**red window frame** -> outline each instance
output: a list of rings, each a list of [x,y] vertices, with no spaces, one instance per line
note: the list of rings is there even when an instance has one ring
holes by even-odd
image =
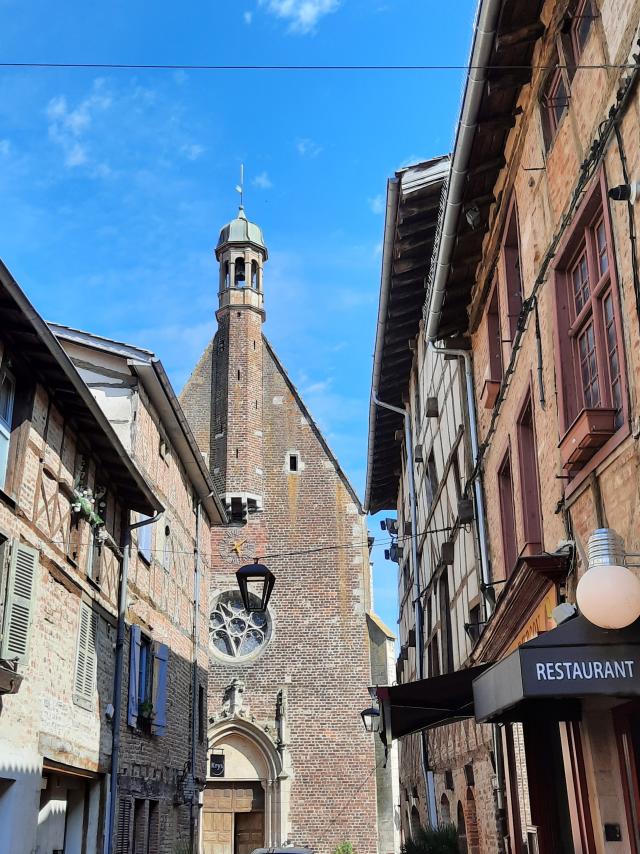
[[[521,312],[524,295],[523,290],[523,281],[521,265],[520,243],[516,200],[514,196],[509,205],[506,223],[502,239],[502,259],[500,276],[501,290],[506,311],[507,331],[510,341],[513,342],[517,329],[518,320]]]
[[[537,450],[534,405],[530,386],[519,412],[517,423],[518,455],[520,482],[520,493],[525,541],[527,546],[534,554],[542,550],[543,540],[542,519],[539,474],[537,458]]]
[[[567,74],[565,68],[556,68],[549,76],[543,88],[541,99],[541,104],[545,147],[548,151],[555,138],[561,122],[568,110],[570,94],[570,88]],[[560,89],[564,87],[564,95],[560,94]]]
[[[604,177],[602,173],[595,181],[573,223],[555,264],[556,330],[556,360],[559,377],[559,406],[560,426],[562,437],[585,408],[616,409],[615,432],[623,427],[628,417],[623,343],[614,250],[608,208],[603,202],[607,198]],[[582,274],[574,277],[585,259],[587,267],[586,281]]]
[[[502,383],[503,373],[502,334],[500,314],[500,306],[498,292],[497,282],[494,282],[487,303],[487,313],[486,317],[487,329],[488,351],[488,379],[494,382]]]
[[[515,568],[518,557],[518,549],[514,497],[513,471],[511,461],[511,451],[509,447],[503,457],[498,469],[498,490],[500,509],[502,536],[503,559],[505,578],[509,578]]]
[[[589,37],[591,30],[591,25],[595,16],[593,0],[582,0],[576,4],[575,10],[572,14],[570,28],[569,32],[573,62],[577,65],[580,57]]]

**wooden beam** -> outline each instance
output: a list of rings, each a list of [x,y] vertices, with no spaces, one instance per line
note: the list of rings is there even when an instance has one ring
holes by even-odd
[[[522,107],[519,105],[511,112],[504,114],[498,114],[479,120],[477,130],[480,135],[484,135],[504,130],[508,130],[514,126],[517,116],[523,112]]]
[[[496,170],[498,171],[504,167],[506,161],[504,155],[500,154],[498,157],[484,161],[467,171],[467,181],[471,180],[475,177],[489,171]]]
[[[494,68],[490,73],[487,89],[489,95],[502,92],[506,90],[520,88],[529,82],[531,78],[532,70],[529,66],[521,69],[506,69]]]
[[[542,36],[545,31],[545,25],[539,20],[529,24],[500,33],[497,37],[496,42],[496,50],[498,50],[535,41]]]

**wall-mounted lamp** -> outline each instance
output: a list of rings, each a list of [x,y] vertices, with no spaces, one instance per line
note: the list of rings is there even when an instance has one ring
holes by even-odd
[[[626,557],[623,539],[613,530],[606,527],[594,531],[589,539],[588,548],[588,568],[579,581],[576,592],[576,600],[581,613],[594,625],[607,629],[620,629],[630,625],[640,616],[640,580],[625,564]]]
[[[264,612],[267,608],[275,582],[275,577],[267,567],[257,562],[243,566],[235,573],[244,608],[248,612]]]
[[[362,711],[361,716],[366,733],[374,733],[379,731],[380,719],[380,710],[373,706]]]
[[[465,217],[469,226],[475,231],[480,227],[482,220],[481,213],[478,204],[474,202],[465,210]]]
[[[635,204],[640,198],[640,182],[632,182],[628,184],[619,185],[609,190],[608,193],[609,198],[615,201],[626,201]]]

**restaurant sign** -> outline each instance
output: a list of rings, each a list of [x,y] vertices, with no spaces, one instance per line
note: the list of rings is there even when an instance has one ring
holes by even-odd
[[[550,648],[524,648],[520,650],[522,678],[524,693],[530,697],[599,695],[634,695],[640,692],[640,650],[635,646],[615,646],[568,647]]]

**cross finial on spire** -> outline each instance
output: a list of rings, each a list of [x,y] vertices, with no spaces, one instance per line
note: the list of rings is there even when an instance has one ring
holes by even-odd
[[[243,197],[244,175],[244,167],[242,163],[240,165],[240,183],[236,186],[236,190],[240,195],[240,209],[243,210]]]

